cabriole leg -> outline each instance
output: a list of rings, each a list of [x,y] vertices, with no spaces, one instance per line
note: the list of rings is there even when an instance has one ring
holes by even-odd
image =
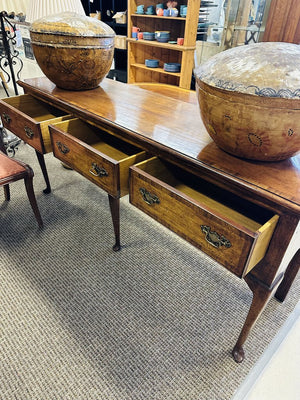
[[[272,294],[276,289],[282,277],[282,275],[277,279],[275,284],[270,288],[264,285],[260,282],[254,277],[250,274],[245,277],[246,282],[253,294],[253,298],[246,320],[242,329],[239,337],[236,343],[232,352],[233,357],[235,361],[239,363],[244,360],[244,353],[243,346],[252,328],[262,312],[266,306]]]
[[[119,251],[121,247],[120,242],[120,200],[119,198],[115,198],[108,194],[109,201],[110,207],[115,236],[115,245],[113,246],[113,250],[115,251]]]
[[[51,188],[49,179],[47,171],[45,162],[44,155],[40,153],[36,150],[36,153],[43,175],[46,185],[46,187],[43,191],[43,193],[48,194],[51,192]]]

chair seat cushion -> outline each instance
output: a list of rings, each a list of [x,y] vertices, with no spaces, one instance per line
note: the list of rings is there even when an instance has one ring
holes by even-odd
[[[0,182],[3,180],[7,181],[8,180],[20,174],[26,173],[26,168],[17,162],[17,161],[10,158],[6,155],[1,152],[0,153]]]

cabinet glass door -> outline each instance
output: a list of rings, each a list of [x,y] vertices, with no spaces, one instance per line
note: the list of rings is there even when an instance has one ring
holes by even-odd
[[[198,65],[203,62],[213,55],[229,48],[261,41],[264,33],[266,22],[271,0],[202,0],[199,15],[199,21],[197,35],[197,44],[196,59]]]

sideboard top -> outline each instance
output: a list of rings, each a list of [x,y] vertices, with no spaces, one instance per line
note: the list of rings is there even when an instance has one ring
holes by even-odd
[[[108,79],[105,79],[97,89],[82,91],[69,91],[58,88],[46,78],[34,78],[18,82],[26,92],[52,103],[87,120],[104,123],[118,129],[126,139],[131,139],[156,154],[166,156],[171,160],[180,161],[191,169],[198,170],[209,176],[214,175],[219,181],[230,182],[232,187],[246,188],[257,194],[267,198],[300,213],[300,155],[278,162],[260,162],[241,159],[228,154],[218,148],[209,136],[202,122],[195,92],[182,91],[176,97],[163,90],[163,85],[159,93],[132,85],[126,84]]]

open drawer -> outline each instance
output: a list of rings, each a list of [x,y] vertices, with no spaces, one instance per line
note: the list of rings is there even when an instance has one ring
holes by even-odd
[[[156,158],[151,158],[130,168],[130,202],[134,205],[202,250],[239,277],[246,275],[264,256],[279,217],[266,210],[191,174],[173,165]]]
[[[48,104],[29,95],[21,95],[19,96],[11,97],[0,100],[0,113],[3,125],[17,136],[34,148],[42,154],[53,151],[52,150],[48,127],[49,123],[54,123],[71,117],[66,113]]]
[[[109,193],[113,197],[120,197],[128,193],[129,177],[129,167],[132,165],[145,159],[146,153],[142,150],[104,131],[77,118],[68,120],[49,126],[54,155],[66,164],[74,169]]]

